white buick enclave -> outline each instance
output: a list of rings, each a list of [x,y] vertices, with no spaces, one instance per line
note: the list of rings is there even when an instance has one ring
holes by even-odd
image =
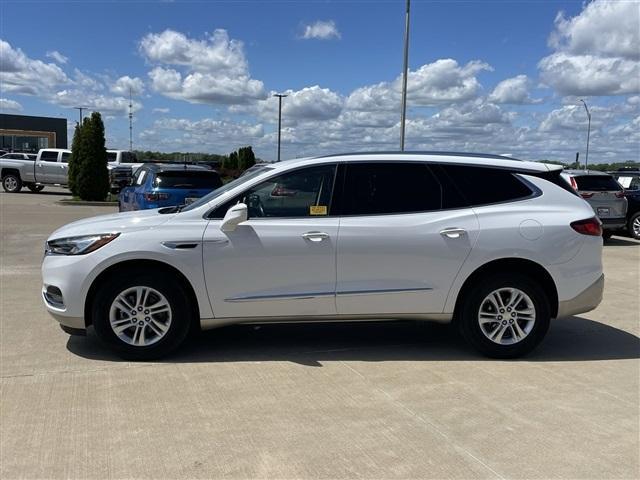
[[[153,358],[167,354],[183,342],[190,330],[239,323],[413,319],[456,323],[465,338],[485,355],[504,358],[526,354],[541,342],[552,319],[588,311],[600,304],[603,288],[601,224],[591,209],[560,177],[561,167],[489,155],[446,153],[374,153],[316,157],[255,166],[239,178],[188,206],[108,215],[71,223],[54,232],[48,240],[42,268],[44,305],[68,333],[82,334],[92,324],[99,339],[127,358]]]

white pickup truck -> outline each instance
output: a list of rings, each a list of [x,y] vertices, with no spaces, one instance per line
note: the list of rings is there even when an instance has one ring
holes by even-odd
[[[40,191],[47,185],[55,185],[68,186],[68,164],[71,154],[71,150],[63,149],[48,148],[39,150],[36,159],[0,158],[0,173],[4,190],[10,193],[17,193],[25,186],[34,192]],[[131,176],[132,171],[142,164],[135,162],[135,154],[127,151],[117,150],[107,150],[108,162],[108,168],[113,189],[126,178]]]

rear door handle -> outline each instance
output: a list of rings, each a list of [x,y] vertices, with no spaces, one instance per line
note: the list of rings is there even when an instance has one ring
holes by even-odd
[[[305,240],[309,240],[313,242],[320,242],[324,240],[325,239],[329,238],[329,234],[328,234],[324,232],[314,231],[303,233],[302,236]]]
[[[442,230],[441,229],[440,234],[449,238],[459,238],[467,233],[465,229],[459,228],[446,228]]]

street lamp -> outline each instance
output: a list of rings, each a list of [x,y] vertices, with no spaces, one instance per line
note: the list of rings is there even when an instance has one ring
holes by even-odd
[[[73,107],[74,109],[78,109],[79,111],[79,116],[80,120],[79,125],[82,126],[83,117],[82,112],[85,109],[91,108],[89,107],[84,106],[80,106],[78,107]]]
[[[273,96],[278,98],[279,103],[278,124],[278,139],[277,158],[278,163],[281,159],[281,129],[282,99],[288,96],[289,95],[283,94],[274,94]]]
[[[587,170],[588,161],[589,145],[590,133],[591,115],[586,103],[583,99],[580,99],[584,106],[587,114],[588,120],[588,125],[587,142],[585,160],[585,170]]]
[[[407,84],[408,68],[409,40],[410,12],[410,0],[406,0],[405,32],[404,37],[404,60],[403,69],[402,92],[401,115],[401,127],[400,150],[404,152],[405,146],[405,133],[406,111]]]

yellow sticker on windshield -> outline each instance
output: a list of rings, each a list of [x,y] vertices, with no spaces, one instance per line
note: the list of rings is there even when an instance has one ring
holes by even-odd
[[[310,206],[310,215],[327,215],[327,206],[319,205],[314,205]]]

